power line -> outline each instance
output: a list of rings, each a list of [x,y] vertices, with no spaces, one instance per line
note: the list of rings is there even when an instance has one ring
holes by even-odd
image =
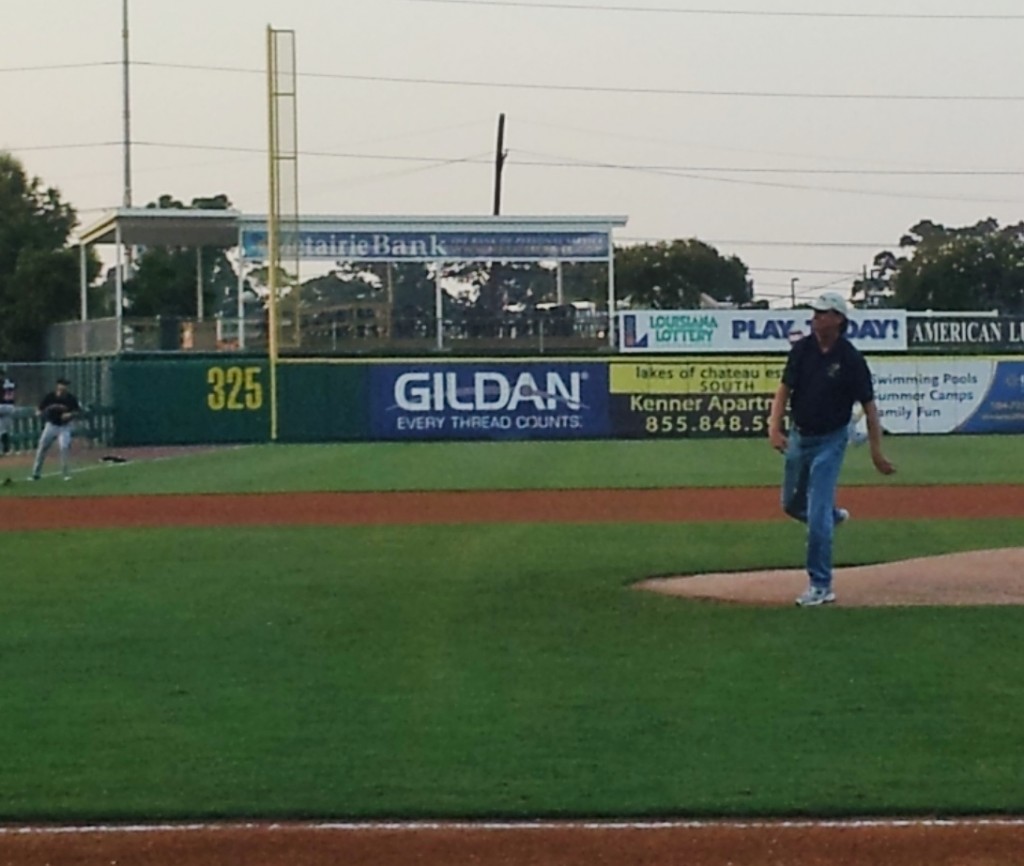
[[[965,195],[944,195],[895,190],[874,190],[719,176],[723,173],[832,174],[935,176],[952,176],[1001,177],[1023,175],[1023,171],[993,170],[850,171],[846,170],[749,168],[741,167],[688,167],[598,162],[557,157],[538,160],[515,160],[513,164],[522,167],[557,168],[580,168],[594,170],[625,171],[716,183],[877,197],[940,201],[956,201],[1007,204],[1019,204],[1021,200],[1015,198]],[[478,164],[488,161],[484,155],[454,158],[325,151],[299,151],[301,156],[424,163],[433,166],[457,164]],[[195,150],[261,155],[266,152],[261,148],[144,141],[135,141],[133,146],[166,149]],[[38,146],[23,149],[58,149],[62,147],[99,147],[117,145],[112,142],[95,144]],[[552,156],[528,151],[519,151],[540,156]]]
[[[96,61],[94,62],[87,62],[11,67],[0,67],[0,73],[10,73],[85,69],[120,65],[118,61]]]
[[[781,247],[832,248],[868,249],[878,250],[890,248],[896,246],[890,242],[858,242],[836,241],[815,241],[801,240],[793,241],[759,240],[711,239],[702,239],[706,243],[718,246],[756,246]]]
[[[784,174],[888,176],[967,177],[1003,177],[1024,176],[1024,169],[866,169],[722,166],[695,166],[596,162],[592,163],[566,158],[535,159],[516,160],[516,164],[522,166],[599,168],[611,170],[756,174]],[[337,151],[300,150],[299,155],[313,157],[403,161],[442,162],[450,158],[435,156],[383,154]],[[224,145],[200,145],[143,141],[135,143],[144,146],[178,149],[216,150],[249,153],[265,153],[264,149],[253,147],[239,147]],[[514,152],[546,156],[535,152],[522,150]]]
[[[1024,102],[1024,95],[1004,94],[906,94],[850,92],[842,93],[692,89],[641,87],[626,87],[518,82],[484,81],[312,72],[298,72],[299,77],[381,83],[573,92],[637,95],[650,95],[733,98],[853,100],[952,102]],[[265,70],[253,68],[134,60],[132,66],[169,69],[257,75],[265,75]],[[32,72],[54,70],[70,70],[121,65],[116,61],[98,61],[96,62],[14,67],[0,67],[0,73]],[[459,2],[459,0],[419,0],[419,2]],[[1023,19],[1024,16],[1008,16]]]
[[[852,100],[951,102],[995,102],[999,103],[1024,101],[1024,95],[962,94],[931,94],[831,93],[737,90],[686,89],[643,87],[626,87],[517,82],[481,81],[335,73],[299,72],[298,77],[380,83],[463,87],[587,93],[735,98]],[[134,61],[133,65],[153,68],[266,75],[265,69],[143,61]]]
[[[1023,14],[922,13],[883,13],[762,10],[649,7],[562,3],[558,2],[522,2],[518,0],[406,0],[411,2],[482,7],[510,7],[524,9],[556,9],[560,10],[674,14],[693,16],[753,17],[809,18],[842,19],[963,21],[967,20],[990,21],[1024,20]]]
[[[825,175],[939,177],[1013,177],[1024,176],[1024,169],[862,169],[822,168],[683,165],[584,161],[552,158],[548,159],[522,159],[515,161],[518,166],[551,167],[570,167],[638,171],[797,175]],[[450,157],[418,155],[385,154],[341,151],[300,150],[298,155],[310,157],[392,161],[428,162],[446,162]],[[251,146],[213,145],[149,141],[134,141],[135,146],[169,149],[214,151],[265,155],[265,149]],[[17,151],[31,151],[96,148],[120,146],[120,141],[34,145],[8,148]],[[480,156],[479,161],[489,163],[493,160]],[[460,159],[464,162],[473,162],[473,159]],[[523,150],[519,153],[537,153]]]
[[[746,247],[786,247],[823,249],[830,248],[879,250],[890,249],[899,245],[888,242],[800,240],[768,240],[699,238],[702,242],[715,247],[725,246]],[[747,265],[751,270],[766,271],[775,271],[789,273],[817,273],[823,275],[846,275],[854,273],[844,269],[817,271],[800,267],[778,268],[759,268],[752,265]],[[617,235],[615,239],[617,243],[640,243],[666,242],[682,239],[678,237]]]
[[[599,163],[587,164],[550,160],[519,160],[518,165],[527,165],[553,167],[589,167],[620,170],[679,172],[693,172],[759,174],[853,175],[868,176],[988,177],[1023,176],[1024,170],[952,169],[860,169],[724,166],[693,166],[615,163]]]
[[[831,270],[811,269],[799,267],[790,267],[786,268],[778,267],[760,267],[748,264],[748,268],[759,272],[774,273],[801,274],[827,275],[832,276],[838,275],[842,277],[851,276],[860,276],[860,272],[852,272],[847,269],[841,270]],[[784,284],[788,287],[788,283]]]
[[[464,163],[479,163],[488,161],[483,159],[484,153],[478,153],[462,157],[434,160],[429,164],[356,177],[332,181],[321,181],[316,183],[316,191],[311,195],[315,196],[318,191],[341,187],[349,187],[390,178],[428,171]],[[311,193],[304,193],[307,197]]]
[[[83,149],[102,148],[116,146],[120,146],[120,142],[109,141],[105,142],[76,143],[58,144],[34,145],[16,147],[7,147],[1,148],[11,151],[27,152],[40,151],[60,150]]]
[[[691,180],[749,186],[862,195],[877,197],[894,197],[904,199],[910,199],[1018,204],[1021,200],[999,197],[960,196],[928,194],[891,190],[867,190],[842,187],[820,186],[764,180],[743,179],[697,174],[671,170],[631,168],[630,171]],[[579,160],[574,160],[575,164],[582,167],[603,168],[613,167],[602,163]],[[550,154],[535,154],[550,157]]]
[[[544,129],[553,129],[562,132],[566,131],[585,135],[589,138],[597,137],[642,142],[646,144],[668,145],[674,149],[683,148],[694,148],[737,153],[754,154],[760,157],[769,156],[782,157],[786,159],[829,160],[856,164],[866,162],[862,159],[847,158],[830,153],[827,157],[820,154],[763,148],[744,147],[735,145],[685,139],[658,137],[605,129],[547,122],[517,116],[517,125],[535,126]],[[883,164],[890,165],[906,165],[907,163],[886,160]],[[916,166],[929,165],[918,158],[911,163]]]

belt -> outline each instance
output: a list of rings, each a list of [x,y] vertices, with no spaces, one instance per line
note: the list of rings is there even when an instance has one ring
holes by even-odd
[[[845,425],[828,430],[823,431],[813,430],[795,425],[795,428],[801,436],[814,437],[819,437],[831,435],[845,429],[847,425]]]

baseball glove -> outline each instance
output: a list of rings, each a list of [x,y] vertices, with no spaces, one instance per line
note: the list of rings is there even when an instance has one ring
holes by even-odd
[[[48,406],[44,412],[44,419],[48,422],[56,424],[63,424],[64,416],[67,411],[66,407],[56,404],[54,405]]]

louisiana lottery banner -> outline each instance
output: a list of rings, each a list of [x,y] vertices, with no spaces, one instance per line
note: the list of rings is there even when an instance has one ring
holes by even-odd
[[[793,342],[810,333],[811,310],[683,310],[679,311],[632,311],[619,313],[619,348],[624,353],[699,353],[703,352],[744,353],[788,352]],[[848,338],[864,352],[898,352],[907,350],[907,312],[902,310],[851,310]]]

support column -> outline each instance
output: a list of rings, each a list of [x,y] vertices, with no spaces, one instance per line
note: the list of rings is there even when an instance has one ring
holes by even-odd
[[[238,280],[237,303],[238,331],[237,344],[239,349],[245,349],[246,343],[244,288],[244,268],[245,260],[242,237],[241,228],[239,228],[238,255]]]
[[[203,293],[204,285],[202,267],[203,262],[202,247],[197,247],[196,287],[197,289],[197,322],[203,322],[204,318],[204,300]]]
[[[88,320],[88,287],[87,264],[87,248],[85,244],[80,241],[79,248],[80,304],[80,317],[83,322]]]
[[[124,275],[123,271],[124,259],[123,238],[119,220],[115,227],[116,262],[115,275],[115,316],[117,333],[115,346],[118,353],[122,352],[124,344],[123,321],[123,293]]]
[[[444,347],[443,297],[442,296],[443,291],[441,283],[441,279],[442,267],[437,262],[435,273],[435,304],[436,326],[436,347],[438,351],[443,351]]]
[[[80,307],[80,314],[81,322],[79,328],[80,333],[79,350],[83,356],[87,354],[88,346],[87,322],[88,318],[88,284],[87,261],[87,246],[80,241],[79,248]]]
[[[608,343],[610,348],[616,348],[616,323],[615,268],[614,248],[609,232],[608,285]]]

